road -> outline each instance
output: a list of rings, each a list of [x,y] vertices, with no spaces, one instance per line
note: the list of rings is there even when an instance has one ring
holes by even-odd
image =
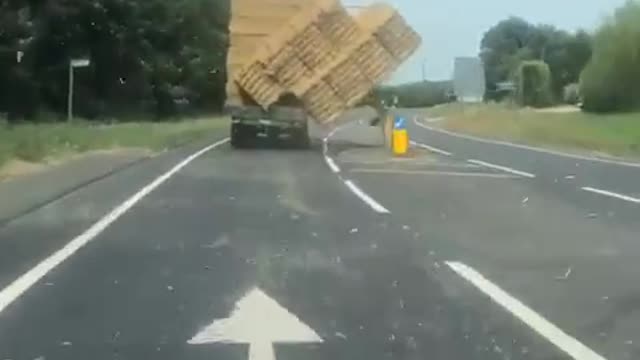
[[[0,230],[0,359],[279,359],[640,359],[640,290],[635,280],[640,276],[637,203],[581,189],[586,186],[634,195],[633,176],[640,179],[640,168],[571,158],[463,139],[412,125],[409,132],[418,145],[436,147],[440,154],[416,146],[414,158],[396,161],[379,147],[380,133],[357,120],[330,134],[317,132],[312,151],[285,149],[232,150],[224,139],[212,139],[210,147],[196,146],[166,153],[100,180],[4,225]]]

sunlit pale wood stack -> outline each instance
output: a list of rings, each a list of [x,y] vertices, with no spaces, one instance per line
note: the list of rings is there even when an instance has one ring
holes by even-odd
[[[254,50],[253,54],[233,76],[240,88],[262,107],[267,108],[273,105],[286,94],[292,94],[301,100],[308,113],[318,122],[323,124],[330,123],[346,110],[355,105],[377,84],[384,80],[405,60],[416,50],[420,43],[420,38],[393,8],[382,4],[377,4],[365,9],[353,18],[337,0],[311,0],[277,30],[272,33]]]

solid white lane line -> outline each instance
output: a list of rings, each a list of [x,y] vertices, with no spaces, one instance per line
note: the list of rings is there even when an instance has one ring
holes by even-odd
[[[538,333],[574,359],[579,360],[606,360],[606,359],[563,331],[555,325],[500,288],[474,269],[460,262],[446,262],[447,265],[460,276],[468,281],[498,304],[508,311]]]
[[[376,212],[386,214],[390,213],[390,211],[380,204],[359,188],[350,180],[345,180],[344,182],[347,187],[356,195],[368,205]]]
[[[506,179],[515,179],[520,177],[515,175],[486,173],[470,172],[441,171],[417,170],[382,169],[381,169],[352,168],[354,169],[349,169],[349,172],[360,173],[383,174],[408,175],[427,175],[442,176],[465,177],[478,177],[483,178]]]
[[[143,198],[191,162],[205,153],[228,142],[229,137],[206,147],[191,155],[176,165],[171,169],[147,185],[95,223],[84,232],[69,242],[62,248],[45,259],[0,291],[0,313],[47,274],[71,256],[78,250],[101,233],[109,226],[124,214]]]
[[[451,154],[450,152],[440,149],[424,144],[413,141],[410,141],[411,144],[428,150],[432,152],[440,154],[446,156],[452,156],[452,152]]]
[[[635,203],[640,203],[640,198],[637,198],[609,191],[599,189],[590,187],[581,187],[582,190],[598,194],[615,198]]]
[[[595,157],[566,153],[560,151],[547,149],[509,142],[505,141],[495,140],[460,133],[426,125],[414,118],[414,123],[418,126],[431,131],[448,135],[450,136],[489,144],[506,146],[516,148],[568,158],[618,165],[630,167],[640,168],[640,163],[629,162],[621,160],[612,160]]]
[[[338,173],[340,172],[340,168],[339,168],[331,157],[325,155],[325,160],[327,164],[334,173]]]
[[[503,166],[490,163],[478,160],[471,159],[467,160],[467,161],[473,164],[480,165],[486,167],[495,169],[525,177],[529,178],[533,178],[537,177],[533,174]]]

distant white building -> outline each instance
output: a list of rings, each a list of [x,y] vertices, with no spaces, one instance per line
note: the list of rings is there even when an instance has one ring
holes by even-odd
[[[454,65],[454,92],[459,102],[464,102],[473,103],[482,102],[484,98],[486,88],[484,68],[481,59],[474,57],[456,57]]]

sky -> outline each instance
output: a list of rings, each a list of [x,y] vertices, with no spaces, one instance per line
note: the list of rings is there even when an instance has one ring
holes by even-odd
[[[511,16],[518,16],[534,24],[544,23],[554,25],[561,29],[570,30],[585,29],[589,31],[596,29],[604,18],[625,2],[624,0],[471,0],[382,0],[398,9],[412,27],[419,32],[423,40],[421,48],[392,76],[391,83],[402,83],[422,80],[422,69],[424,65],[426,80],[443,80],[452,78],[454,58],[458,56],[477,56],[480,42],[484,33],[496,23]],[[346,6],[359,6],[371,4],[374,0],[342,0]]]

